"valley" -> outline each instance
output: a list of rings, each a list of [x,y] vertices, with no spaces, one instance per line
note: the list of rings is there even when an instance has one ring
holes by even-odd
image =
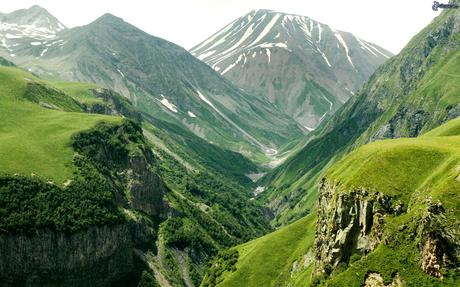
[[[36,6],[0,14],[0,286],[131,286],[135,287],[288,286],[458,286],[460,278],[460,9],[444,9],[396,55],[369,41],[306,16],[256,8],[236,19],[189,49],[150,34],[110,12],[81,26],[67,26],[43,7]]]

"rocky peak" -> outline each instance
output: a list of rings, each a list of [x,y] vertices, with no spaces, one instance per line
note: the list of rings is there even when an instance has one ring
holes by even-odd
[[[17,10],[8,14],[6,14],[1,18],[2,22],[11,24],[32,26],[30,27],[45,29],[50,32],[58,32],[67,28],[55,17],[45,9],[42,6],[35,5],[27,9]]]

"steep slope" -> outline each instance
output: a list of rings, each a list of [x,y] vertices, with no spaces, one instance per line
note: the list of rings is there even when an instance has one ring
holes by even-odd
[[[186,128],[207,141],[261,160],[266,159],[263,154],[274,154],[276,149],[290,140],[301,137],[304,131],[295,122],[267,101],[253,97],[237,88],[219,76],[216,72],[181,48],[171,43],[148,34],[112,15],[107,14],[88,25],[71,29],[66,29],[48,36],[51,40],[28,42],[20,42],[16,39],[5,38],[4,49],[0,49],[0,54],[11,60],[13,53],[16,64],[48,78],[60,78],[66,80],[95,83],[112,88],[131,100],[139,110],[152,117],[171,122]]]
[[[21,286],[54,285],[77,286],[121,284],[127,286],[136,286],[142,267],[133,253],[134,249],[155,239],[157,226],[153,223],[164,215],[163,194],[165,190],[164,184],[153,168],[156,164],[139,127],[132,122],[115,117],[83,113],[83,105],[31,74],[14,67],[0,67],[0,120],[2,124],[0,131],[0,249],[2,253],[0,264],[0,279],[3,286]]]
[[[332,114],[358,90],[379,65],[391,57],[391,53],[382,48],[361,39],[349,33],[335,30],[327,25],[318,22],[304,16],[286,14],[268,10],[255,10],[237,19],[203,42],[191,49],[191,53],[208,64],[225,77],[246,90],[270,101],[287,114],[292,116],[309,131],[314,130],[325,117]]]
[[[326,173],[321,183],[317,210],[312,214],[265,236],[220,253],[211,263],[201,286],[418,286],[458,286],[460,279],[458,271],[460,264],[460,200],[458,196],[460,189],[460,116],[418,138],[406,138],[376,142],[362,146],[333,165]]]
[[[313,268],[314,258],[314,250],[313,246],[314,240],[314,227],[316,219],[313,215],[311,215],[265,236],[222,252],[209,264],[211,267],[207,272],[201,286],[245,286],[249,287],[266,286],[308,286],[310,281]]]
[[[8,66],[0,67],[0,120],[2,124],[0,131],[0,194],[0,248],[3,252],[0,267],[2,284],[6,286],[24,286],[54,284],[70,286],[106,286],[117,281],[123,286],[136,286],[141,272],[173,286],[182,286],[187,282],[197,285],[201,281],[207,261],[220,250],[262,235],[270,230],[264,210],[249,200],[252,196],[251,190],[233,182],[244,175],[235,170],[250,171],[254,166],[239,154],[220,149],[181,129],[174,134],[169,130],[163,130],[163,125],[173,127],[161,122],[158,127],[145,122],[144,132],[139,125],[143,120],[139,113],[133,109],[129,101],[114,92],[93,84],[54,82],[45,81],[28,72],[15,68],[13,64],[0,59]],[[126,121],[119,117],[90,114],[101,113],[126,117],[136,122]],[[208,164],[212,156],[218,156],[222,163]],[[30,236],[27,232],[34,230],[36,235]],[[19,243],[21,252],[15,251]],[[19,201],[24,208],[18,208]]]
[[[143,125],[145,134],[151,143],[158,149],[168,154],[187,167],[188,170],[193,170],[208,169],[237,181],[246,186],[253,186],[253,182],[245,175],[257,172],[259,168],[252,162],[238,153],[223,149],[215,145],[211,144],[197,136],[187,129],[178,125],[149,117],[151,123],[144,121],[144,116],[134,108],[131,102],[112,90],[107,89],[95,84],[75,82],[62,82],[53,82],[52,85],[63,91],[82,104],[83,108],[86,112],[102,114],[116,115],[123,116]]]
[[[406,286],[457,286],[460,281],[458,270],[460,263],[460,201],[458,195],[460,191],[460,139],[459,135],[460,118],[459,118],[425,135],[415,139],[386,140],[361,147],[334,165],[326,174],[321,184],[315,242],[316,260],[315,273],[321,277],[326,286],[371,286],[369,281],[378,280],[387,284],[392,282]]]
[[[268,192],[263,195],[263,199],[279,216],[279,222],[285,222],[297,217],[312,208],[317,194],[317,185],[324,169],[347,152],[365,143],[379,139],[405,136],[414,137],[435,127],[459,115],[460,107],[460,89],[458,74],[460,66],[460,10],[445,11],[411,41],[401,53],[380,67],[356,96],[352,97],[336,115],[317,132],[300,152],[270,174],[262,181],[261,185],[271,184]]]

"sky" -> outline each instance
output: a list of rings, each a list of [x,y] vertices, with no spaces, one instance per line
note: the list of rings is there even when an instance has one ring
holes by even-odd
[[[374,43],[395,53],[399,52],[413,36],[426,26],[438,13],[431,10],[432,0],[426,0],[309,0],[127,0],[85,0],[73,1],[51,0],[13,0],[0,3],[0,11],[6,13],[35,5],[39,5],[45,8],[65,25],[71,27],[86,25],[106,13],[111,13],[155,36],[160,37],[175,43],[188,49],[203,41],[235,19],[244,15],[254,9],[267,9],[306,16],[340,30],[350,32],[363,39]]]

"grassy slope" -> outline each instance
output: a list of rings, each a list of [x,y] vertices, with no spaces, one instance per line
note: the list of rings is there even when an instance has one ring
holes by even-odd
[[[286,286],[287,282],[296,283],[301,283],[300,287],[310,280],[311,270],[311,265],[306,267],[301,268],[291,278],[291,272],[294,262],[303,258],[313,246],[315,217],[311,215],[296,222],[277,231],[234,248],[239,251],[239,258],[236,266],[237,270],[234,272],[225,272],[220,279],[224,280],[217,286],[246,286],[250,287],[267,286]]]
[[[54,110],[44,108],[23,98],[27,92],[28,84],[33,82],[42,83],[39,79],[28,73],[16,68],[0,67],[0,124],[0,173],[20,173],[28,176],[33,173],[45,178],[62,183],[71,176],[73,170],[71,164],[74,153],[70,145],[71,136],[77,132],[91,128],[99,121],[119,121],[120,119],[112,117]],[[46,98],[41,98],[41,102],[46,102]]]
[[[366,145],[355,151],[333,166],[326,175],[327,179],[339,183],[343,193],[354,189],[363,187],[369,190],[378,191],[390,196],[408,207],[408,212],[400,215],[386,216],[385,221],[384,235],[389,243],[380,245],[376,250],[354,263],[344,272],[332,277],[326,285],[331,286],[360,286],[369,271],[381,273],[389,283],[394,274],[398,273],[408,286],[459,286],[460,278],[452,276],[440,281],[422,272],[419,264],[421,257],[418,244],[422,238],[418,236],[413,237],[424,223],[422,219],[426,217],[426,201],[430,196],[433,202],[441,202],[445,212],[445,216],[440,223],[436,223],[434,228],[441,230],[448,230],[457,240],[460,235],[460,197],[460,181],[458,177],[460,172],[460,117],[416,139],[408,139],[388,140]],[[454,266],[460,263],[453,262]]]
[[[96,102],[100,103],[104,101],[103,100],[94,96],[90,89],[99,89],[103,87],[91,83],[69,82],[54,82],[53,85],[58,88],[62,90],[72,97],[80,102],[85,103],[92,103]]]

